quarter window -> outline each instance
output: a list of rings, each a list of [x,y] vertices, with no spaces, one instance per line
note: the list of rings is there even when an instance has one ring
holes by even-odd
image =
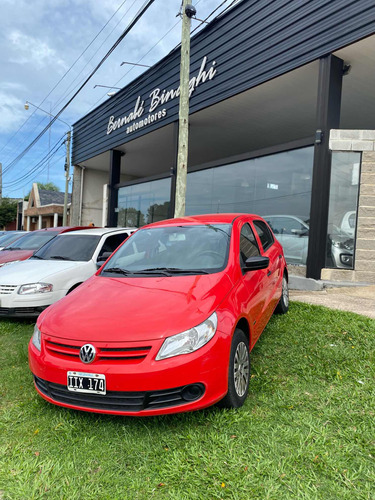
[[[255,229],[259,237],[264,251],[265,251],[273,244],[274,240],[274,239],[268,227],[263,221],[257,220],[253,222]]]

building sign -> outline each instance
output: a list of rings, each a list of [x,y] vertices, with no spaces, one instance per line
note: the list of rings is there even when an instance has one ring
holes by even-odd
[[[126,134],[129,134],[164,118],[167,116],[167,109],[163,107],[166,103],[180,96],[180,86],[176,89],[165,89],[155,88],[149,95],[150,103],[146,110],[145,102],[140,95],[138,97],[133,110],[127,115],[117,118],[114,116],[110,116],[107,128],[107,135],[120,128],[126,125]],[[211,67],[207,68],[207,57],[205,56],[202,61],[198,74],[190,79],[189,84],[189,96],[190,98],[198,86],[213,79],[217,72],[216,65],[216,61],[211,62]]]

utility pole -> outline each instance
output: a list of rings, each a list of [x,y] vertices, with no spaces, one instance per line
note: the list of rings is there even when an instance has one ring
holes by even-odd
[[[196,13],[195,9],[187,0],[183,0],[182,9],[182,27],[181,48],[180,71],[180,90],[179,113],[179,128],[178,147],[177,164],[176,187],[175,207],[174,218],[185,216],[186,189],[188,157],[188,143],[189,121],[189,90],[190,68],[190,33],[191,19]]]
[[[65,187],[64,202],[63,217],[63,221],[62,225],[65,226],[67,225],[67,216],[68,194],[69,184],[70,162],[70,147],[71,135],[71,131],[67,131],[66,147],[66,151],[65,174]]]

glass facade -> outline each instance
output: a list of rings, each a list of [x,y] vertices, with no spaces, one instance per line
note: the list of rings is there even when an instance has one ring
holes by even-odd
[[[354,152],[333,152],[332,157],[329,208],[328,223],[327,246],[326,267],[352,269],[354,264],[354,246],[356,230],[357,210],[359,191],[359,185],[361,154]]]
[[[127,186],[119,188],[118,197],[118,227],[139,227],[149,223],[160,221],[169,217],[170,194],[171,186],[171,177]]]
[[[287,262],[293,264],[306,264],[308,244],[310,207],[313,161],[313,146],[289,151],[189,173],[187,174],[186,215],[192,215],[206,213],[255,213],[264,217],[273,229],[276,237],[283,245]]]

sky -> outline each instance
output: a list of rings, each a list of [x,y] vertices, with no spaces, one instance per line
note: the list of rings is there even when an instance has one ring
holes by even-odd
[[[3,170],[2,185],[2,197],[21,198],[29,194],[33,182],[52,182],[64,191],[65,138],[68,127],[108,98],[109,89],[94,86],[99,84],[123,88],[146,69],[141,67],[125,65],[120,66],[122,61],[153,65],[172,50],[179,43],[181,36],[181,19],[176,16],[180,10],[181,0],[156,0],[142,18],[68,107],[50,129],[21,159],[17,159],[50,121],[48,113],[57,114],[75,92],[125,29],[145,2],[144,0],[43,0],[0,0],[2,27],[0,31],[0,161]],[[224,0],[194,0],[193,4],[196,8],[198,18],[205,19],[215,9],[220,6],[210,21],[233,1],[228,0],[222,5]],[[192,20],[192,30],[201,24],[197,20]],[[24,106],[26,101],[30,102],[28,111]]]

